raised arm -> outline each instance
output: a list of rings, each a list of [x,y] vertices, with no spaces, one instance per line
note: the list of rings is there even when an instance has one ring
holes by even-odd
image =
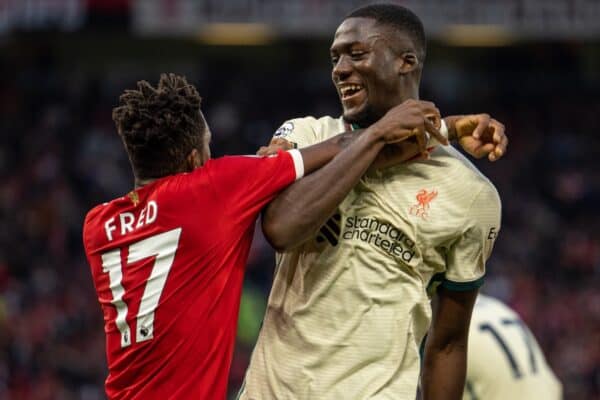
[[[503,157],[506,152],[509,140],[505,132],[505,126],[500,122],[493,118],[488,114],[484,114],[457,115],[444,117],[443,119],[448,131],[448,140],[452,142],[457,142],[467,153],[476,158],[480,158],[487,156],[490,161],[496,161]],[[257,154],[262,155],[273,154],[282,149],[287,149],[291,148],[291,144],[284,139],[278,138],[274,138],[269,145],[261,147]],[[404,157],[408,159],[419,154],[418,146],[413,142],[406,142],[402,146],[401,152]],[[387,164],[384,156],[381,164],[384,168]],[[394,161],[396,161],[395,148],[393,154]]]
[[[320,144],[301,149],[305,163],[305,171],[309,174],[286,189],[267,206],[263,214],[262,225],[265,237],[276,250],[283,251],[296,247],[315,234],[322,225],[331,215],[344,198],[355,185],[387,143],[397,143],[415,135],[422,143],[425,130],[439,138],[442,143],[446,140],[424,115],[436,114],[439,118],[439,112],[432,103],[410,100],[392,109],[380,120],[364,131],[341,134]],[[338,152],[328,164],[310,174],[314,170],[321,166],[326,159]],[[314,155],[315,163],[309,164],[310,160]]]

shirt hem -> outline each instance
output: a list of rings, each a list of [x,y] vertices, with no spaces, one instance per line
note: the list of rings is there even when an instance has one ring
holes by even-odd
[[[445,279],[442,281],[441,286],[448,290],[453,291],[467,291],[471,290],[478,289],[484,284],[485,276],[483,276],[478,279],[473,281],[465,282],[456,282]]]

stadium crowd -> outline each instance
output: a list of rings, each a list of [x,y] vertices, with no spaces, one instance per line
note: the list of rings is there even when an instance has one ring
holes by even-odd
[[[156,83],[159,73],[109,69],[101,74],[60,62],[46,48],[16,59],[0,55],[0,254],[0,399],[73,399],[92,400],[104,398],[102,387],[106,372],[102,318],[81,244],[81,229],[84,214],[91,206],[128,192],[132,185],[127,158],[110,117],[120,91],[142,77]],[[484,160],[475,162],[497,186],[503,201],[503,227],[490,263],[484,291],[504,300],[520,313],[539,341],[552,367],[564,384],[567,399],[594,399],[600,396],[600,224],[600,160],[600,141],[593,127],[600,112],[600,102],[575,61],[567,66],[555,66],[549,47],[526,50],[533,59],[519,69],[486,53],[482,69],[465,73],[434,61],[426,72],[423,98],[434,100],[443,113],[489,112],[505,124],[511,141],[507,157],[493,165]],[[303,64],[297,55],[283,68],[261,70],[262,66],[243,66],[224,63],[187,65],[182,68],[204,97],[203,107],[213,133],[213,156],[253,152],[266,142],[280,123],[291,117],[337,113],[338,107],[325,62]],[[266,302],[273,265],[273,254],[258,228],[250,260],[230,385],[232,393],[241,383]],[[539,62],[549,67],[543,73],[534,67]],[[600,76],[590,78],[598,88]]]

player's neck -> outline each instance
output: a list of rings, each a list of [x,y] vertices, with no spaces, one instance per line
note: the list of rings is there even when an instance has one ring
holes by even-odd
[[[154,178],[143,178],[139,177],[134,172],[134,188],[137,189],[153,182],[164,177],[181,173],[189,172],[193,171],[197,167],[202,164],[195,165],[192,158],[189,162],[185,162],[180,168],[172,172],[165,175]]]
[[[138,178],[136,177],[134,181],[134,188],[137,189],[141,188],[142,187],[155,181],[157,179],[153,178],[145,179]]]
[[[404,101],[411,100],[420,100],[418,86],[414,87],[410,90],[405,91],[403,96],[401,97],[399,103],[398,101],[398,105],[403,103]]]

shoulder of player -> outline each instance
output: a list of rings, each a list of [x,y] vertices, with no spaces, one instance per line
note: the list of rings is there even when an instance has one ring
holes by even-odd
[[[481,175],[483,179],[479,180],[477,185],[478,189],[473,191],[474,195],[473,200],[471,203],[471,210],[475,207],[481,208],[484,207],[487,209],[492,209],[496,210],[497,215],[499,216],[501,212],[502,205],[500,196],[496,188],[490,180],[485,177],[486,176]]]
[[[341,117],[323,116],[319,118],[313,118],[314,120],[313,124],[316,128],[320,129],[325,132],[330,133],[328,132],[333,132],[336,134],[340,133],[340,126],[343,127],[343,122]],[[342,131],[344,130],[342,127]]]
[[[114,213],[114,203],[124,198],[125,196],[120,197],[97,205],[88,211],[84,219],[82,234],[83,234],[83,241],[86,249],[96,232],[100,231],[101,224],[107,219],[107,215]]]
[[[487,177],[466,157],[452,145],[446,146],[438,146],[436,150],[432,155],[435,158],[444,158],[448,165],[455,170],[454,173],[464,175],[465,178],[477,181],[483,180],[491,183]]]
[[[305,116],[303,117],[293,118],[286,121],[289,122],[296,123],[313,127],[328,125],[332,123],[339,123],[341,117],[336,117],[336,118],[329,116],[316,117],[312,116]]]
[[[287,137],[295,131],[309,131],[317,137],[323,139],[330,135],[341,133],[342,129],[340,128],[343,124],[340,117],[322,116],[323,117],[306,116],[304,117],[290,119],[283,123],[280,128],[276,131],[275,136]]]
[[[227,182],[239,181],[254,176],[258,177],[266,174],[270,175],[274,173],[288,170],[293,171],[295,167],[295,163],[291,154],[285,151],[280,151],[279,153],[267,156],[251,155],[229,155],[210,160],[203,166],[197,170],[204,170],[201,172],[194,171],[194,173],[204,173],[207,179],[197,179],[213,187],[211,188],[221,194],[223,185],[228,186]]]
[[[438,149],[433,153],[433,158],[443,159],[445,166],[450,169],[447,174],[457,180],[460,180],[462,186],[466,188],[472,195],[473,201],[483,196],[487,200],[491,200],[500,204],[500,196],[495,186],[475,165],[456,149],[451,146],[438,146]]]
[[[97,205],[88,211],[84,220],[84,230],[88,227],[92,227],[97,223],[104,221],[113,216],[123,212],[125,208],[129,209],[132,203],[142,202],[148,193],[156,192],[158,188],[167,184],[175,183],[176,186],[181,187],[182,180],[190,179],[197,170],[189,173],[181,173],[174,175],[170,175],[156,180],[145,186],[140,189],[133,190],[121,196]]]
[[[231,167],[240,166],[238,167],[244,168],[251,164],[258,162],[266,158],[273,158],[279,156],[276,154],[266,156],[250,154],[243,155],[228,155],[210,160],[203,166],[195,171],[202,170],[209,173],[232,172]]]
[[[119,197],[110,201],[102,203],[95,206],[88,211],[84,219],[84,228],[92,224],[97,220],[102,218],[102,215],[110,211],[112,204],[120,199],[124,198],[124,196]]]

